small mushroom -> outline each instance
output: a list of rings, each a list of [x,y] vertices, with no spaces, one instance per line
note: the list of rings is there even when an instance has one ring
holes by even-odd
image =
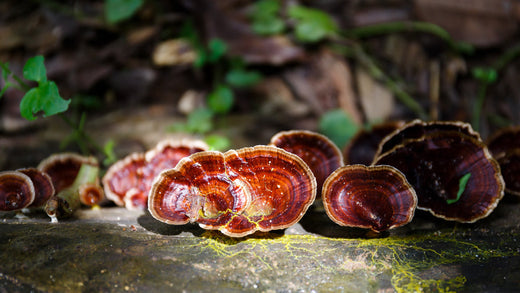
[[[317,185],[317,196],[321,196],[321,189],[324,181],[331,173],[343,165],[343,158],[341,152],[333,142],[325,136],[311,131],[303,130],[292,130],[290,131],[283,131],[276,134],[271,138],[270,145],[276,146],[294,154],[301,158],[310,168],[316,177]]]
[[[0,211],[11,211],[20,210],[29,206],[35,200],[35,192],[34,185],[29,176],[17,171],[5,171],[0,173]]]
[[[124,206],[129,209],[137,209],[144,210],[147,208],[148,194],[154,179],[158,174],[164,170],[174,168],[181,159],[195,153],[208,150],[207,144],[199,140],[191,140],[185,139],[178,141],[168,139],[160,142],[152,149],[145,153],[134,153],[129,155],[115,163],[108,169],[102,180],[106,197],[115,203],[120,206]]]
[[[194,154],[181,160],[175,168],[164,171],[157,177],[150,192],[148,208],[152,216],[158,220],[170,224],[179,225],[195,221],[204,229],[220,230],[223,234],[233,237],[241,237],[259,231],[267,231],[286,228],[299,221],[316,197],[316,180],[311,170],[301,158],[280,148],[269,146],[256,146],[225,152],[207,151]]]
[[[501,129],[492,135],[487,141],[488,148],[495,159],[496,159],[500,166],[505,183],[505,192],[515,195],[520,196],[520,126],[514,126]]]
[[[481,140],[480,135],[472,129],[471,125],[460,121],[437,121],[425,122],[417,119],[410,122],[397,129],[385,137],[383,139],[379,145],[374,158],[392,149],[393,148],[402,144],[408,140],[418,139],[429,133],[450,132],[457,132],[472,137],[477,140]]]
[[[79,194],[79,198],[81,203],[87,206],[95,206],[102,202],[105,198],[103,189],[100,185],[99,182],[88,182],[79,186],[78,190]]]
[[[54,154],[45,159],[40,162],[38,169],[46,173],[51,177],[56,194],[58,193],[72,184],[76,178],[80,169],[83,164],[89,164],[94,166],[98,166],[97,160],[93,157],[88,157],[73,153],[61,153],[57,154]]]
[[[384,165],[368,166],[358,164],[341,167],[329,176],[324,184],[322,198],[324,207],[327,214],[337,224],[344,226],[367,228],[376,232],[380,232],[407,224],[412,220],[417,204],[417,197],[415,191],[401,172],[393,167]]]
[[[88,157],[73,153],[61,153],[49,156],[38,165],[38,169],[46,173],[50,176],[54,186],[56,194],[47,201],[44,208],[47,214],[51,219],[52,222],[58,222],[58,219],[71,216],[81,205],[79,190],[81,185],[89,183],[99,184],[99,165],[97,161],[94,157]]]
[[[401,171],[416,190],[419,209],[427,210],[437,217],[468,223],[474,222],[489,215],[497,205],[504,193],[504,184],[498,163],[493,159],[484,143],[473,136],[457,131],[432,131],[416,139],[410,139],[397,146],[376,158],[372,164],[376,165],[381,164],[392,165]]]
[[[29,208],[34,207],[41,207],[47,202],[49,198],[55,194],[55,190],[50,177],[48,174],[36,168],[25,168],[17,170],[17,171],[29,176],[34,186],[35,192],[35,198]]]
[[[343,151],[344,162],[346,165],[357,164],[370,165],[374,158],[379,145],[386,136],[403,126],[403,121],[391,121],[389,122],[382,123],[371,126],[368,130],[363,129],[357,132],[356,134],[345,147]]]

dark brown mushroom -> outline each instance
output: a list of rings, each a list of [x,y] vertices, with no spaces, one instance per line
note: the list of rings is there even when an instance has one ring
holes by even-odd
[[[0,211],[9,211],[20,210],[29,206],[35,200],[35,191],[34,186],[29,176],[17,171],[5,171],[0,173]]]
[[[495,159],[496,159],[500,166],[505,183],[505,191],[510,194],[520,196],[520,126],[513,126],[511,127],[503,128],[492,135],[487,141],[488,148]]]
[[[345,147],[343,151],[344,162],[346,165],[357,164],[370,165],[374,158],[379,145],[384,138],[391,133],[403,126],[404,122],[400,121],[390,121],[371,126],[370,129],[362,129],[353,137]]]
[[[317,185],[317,196],[321,196],[321,189],[324,181],[331,173],[343,165],[343,158],[341,152],[333,142],[325,136],[311,131],[303,130],[293,130],[289,131],[283,131],[278,133],[271,138],[270,145],[276,146],[299,156],[310,168],[316,177]]]
[[[106,197],[115,203],[120,206],[124,206],[129,209],[137,209],[144,210],[147,208],[148,194],[152,185],[153,181],[158,174],[164,170],[174,168],[181,159],[194,153],[204,151],[209,149],[206,143],[200,140],[195,140],[185,139],[177,141],[169,139],[160,142],[152,149],[145,153],[133,153],[113,164],[107,171],[102,180]]]
[[[49,198],[55,194],[55,190],[50,177],[48,174],[36,168],[23,168],[16,171],[23,173],[29,177],[33,183],[35,191],[35,199],[29,207],[41,207],[47,202]]]
[[[162,172],[156,180],[151,190],[148,204],[151,215],[160,221],[170,224],[180,225],[190,222],[197,222],[202,228],[220,230],[223,234],[234,237],[241,237],[259,231],[267,231],[286,228],[299,221],[316,197],[316,180],[311,170],[301,158],[280,148],[269,146],[258,146],[235,150],[224,153],[209,151],[197,153],[181,160],[175,168]]]
[[[376,166],[354,165],[349,165],[338,169],[328,177],[324,184],[322,198],[324,207],[327,214],[337,224],[344,226],[367,228],[376,232],[380,232],[407,224],[412,220],[417,204],[417,195],[402,173],[394,167],[383,165]]]
[[[402,144],[407,140],[411,140],[420,138],[429,133],[435,133],[447,131],[450,132],[457,132],[472,137],[477,140],[481,140],[480,135],[472,129],[471,125],[460,121],[436,121],[426,122],[419,120],[413,120],[392,132],[383,139],[380,144],[374,158],[392,149],[393,148]]]
[[[489,215],[497,205],[504,193],[504,185],[498,164],[492,157],[484,143],[473,136],[456,131],[433,131],[420,138],[409,140],[376,158],[373,164],[382,164],[391,165],[403,172],[416,191],[418,199],[418,208],[429,211],[436,216],[449,220],[471,223]]]

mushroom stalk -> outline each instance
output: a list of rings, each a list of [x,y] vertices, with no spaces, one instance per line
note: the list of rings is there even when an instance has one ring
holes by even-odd
[[[79,192],[82,185],[94,183],[98,182],[99,168],[100,167],[88,164],[82,164],[78,173],[72,185],[64,189],[54,196],[50,198],[45,207],[45,211],[53,223],[58,222],[58,219],[70,216],[81,206]]]

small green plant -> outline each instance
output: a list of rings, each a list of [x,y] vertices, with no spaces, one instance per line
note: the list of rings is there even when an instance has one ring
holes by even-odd
[[[359,129],[359,126],[341,109],[337,109],[326,112],[322,115],[319,122],[319,131],[329,138],[342,150],[348,142],[356,133]]]
[[[115,24],[122,21],[126,20],[130,18],[141,8],[144,3],[143,0],[106,0],[104,8],[106,21],[110,24]]]
[[[54,81],[48,80],[43,56],[39,55],[26,60],[23,70],[23,78],[28,81],[36,82],[38,84],[32,87],[25,81],[10,70],[8,63],[0,62],[0,66],[5,85],[0,92],[0,99],[9,87],[13,87],[25,93],[20,103],[20,113],[22,117],[28,120],[36,120],[41,112],[43,117],[47,117],[59,114],[63,121],[73,129],[72,133],[62,141],[61,146],[63,148],[67,146],[72,142],[76,142],[78,146],[84,154],[90,153],[88,146],[91,146],[98,150],[106,156],[106,162],[115,162],[113,150],[111,153],[109,147],[102,148],[91,138],[85,132],[84,127],[86,119],[86,115],[82,113],[79,123],[75,124],[66,116],[62,114],[68,110],[71,100],[66,100],[60,96],[58,88]],[[11,77],[15,82],[10,81]]]
[[[447,203],[450,204],[452,204],[460,200],[460,198],[466,188],[466,186],[471,176],[471,173],[467,173],[461,177],[459,181],[459,186],[456,198],[454,199],[447,199]]]
[[[281,6],[279,1],[275,0],[262,0],[257,2],[256,2],[250,15],[252,22],[252,28],[254,32],[260,35],[272,35],[282,33],[285,29],[286,26],[284,21],[279,15],[280,10]]]
[[[295,28],[295,35],[298,40],[302,42],[316,42],[324,39],[327,37],[333,37],[337,35],[338,31],[338,27],[337,25],[330,15],[320,10],[298,5],[293,5],[289,7],[288,14],[290,17],[296,21]]]

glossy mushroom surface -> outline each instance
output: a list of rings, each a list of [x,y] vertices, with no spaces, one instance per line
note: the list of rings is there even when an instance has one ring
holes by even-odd
[[[470,223],[489,215],[504,195],[504,185],[498,164],[491,156],[484,142],[458,132],[442,131],[437,133],[431,133],[419,139],[410,140],[375,159],[374,164],[381,164],[392,165],[401,171],[416,190],[418,201],[418,208],[430,211],[433,214],[444,219]],[[461,190],[461,179],[469,174],[469,179]]]
[[[328,177],[324,185],[322,198],[324,207],[329,218],[338,224],[344,226],[367,228],[376,232],[380,232],[407,224],[412,220],[417,204],[416,193],[403,174],[392,166],[382,166],[348,165],[337,170]]]
[[[168,139],[160,142],[152,149],[145,153],[133,153],[113,164],[108,170],[102,180],[106,197],[115,203],[120,206],[124,206],[129,209],[139,209],[143,210],[147,208],[148,194],[152,185],[153,181],[158,174],[164,170],[174,168],[181,159],[195,153],[207,150],[209,147],[203,141],[186,139],[177,141]]]
[[[310,167],[316,178],[318,190],[316,196],[321,197],[321,189],[324,181],[330,174],[343,165],[343,156],[337,146],[329,139],[325,136],[318,133],[305,130],[293,130],[289,131],[283,131],[276,134],[271,138],[270,145],[276,146],[294,154],[301,158]]]
[[[35,199],[29,207],[40,207],[44,205],[50,197],[55,194],[55,190],[50,176],[46,173],[36,168],[25,168],[17,170],[17,171],[22,173],[28,176],[31,180],[34,186],[35,192]]]
[[[181,160],[175,168],[161,172],[151,189],[148,204],[149,210],[153,217],[165,223],[178,225],[196,221],[204,229],[220,230],[223,234],[234,237],[241,237],[255,232],[286,228],[299,221],[316,197],[316,180],[312,172],[301,158],[282,149],[270,146],[258,146],[234,150],[223,153],[211,151],[197,153]]]
[[[103,188],[99,185],[99,182],[95,182],[93,183],[86,183],[81,185],[78,189],[80,202],[84,205],[90,206],[94,206],[97,205],[105,199]]]
[[[500,130],[490,137],[487,142],[488,148],[495,159],[496,159],[500,166],[505,183],[505,188],[506,192],[515,195],[520,196],[520,126],[514,126],[512,127],[508,127]]]
[[[20,210],[29,206],[35,200],[35,191],[34,186],[29,176],[17,171],[5,171],[0,173],[0,211],[9,211]]]
[[[384,138],[391,133],[403,126],[404,122],[400,121],[392,121],[374,125],[368,130],[363,129],[359,131],[355,135],[344,148],[343,153],[344,163],[347,165],[357,164],[370,165],[374,158],[379,145]]]
[[[426,122],[419,120],[414,120],[404,125],[388,135],[382,140],[374,157],[375,158],[381,155],[395,147],[404,143],[408,140],[418,139],[431,133],[448,132],[457,132],[475,139],[476,140],[481,140],[480,135],[472,129],[471,125],[460,121],[436,121]]]
[[[56,194],[57,193],[70,186],[75,180],[82,164],[88,164],[94,166],[98,166],[97,160],[93,157],[88,157],[73,153],[60,153],[58,154],[54,154],[45,159],[38,165],[38,169],[46,173],[51,177]]]

